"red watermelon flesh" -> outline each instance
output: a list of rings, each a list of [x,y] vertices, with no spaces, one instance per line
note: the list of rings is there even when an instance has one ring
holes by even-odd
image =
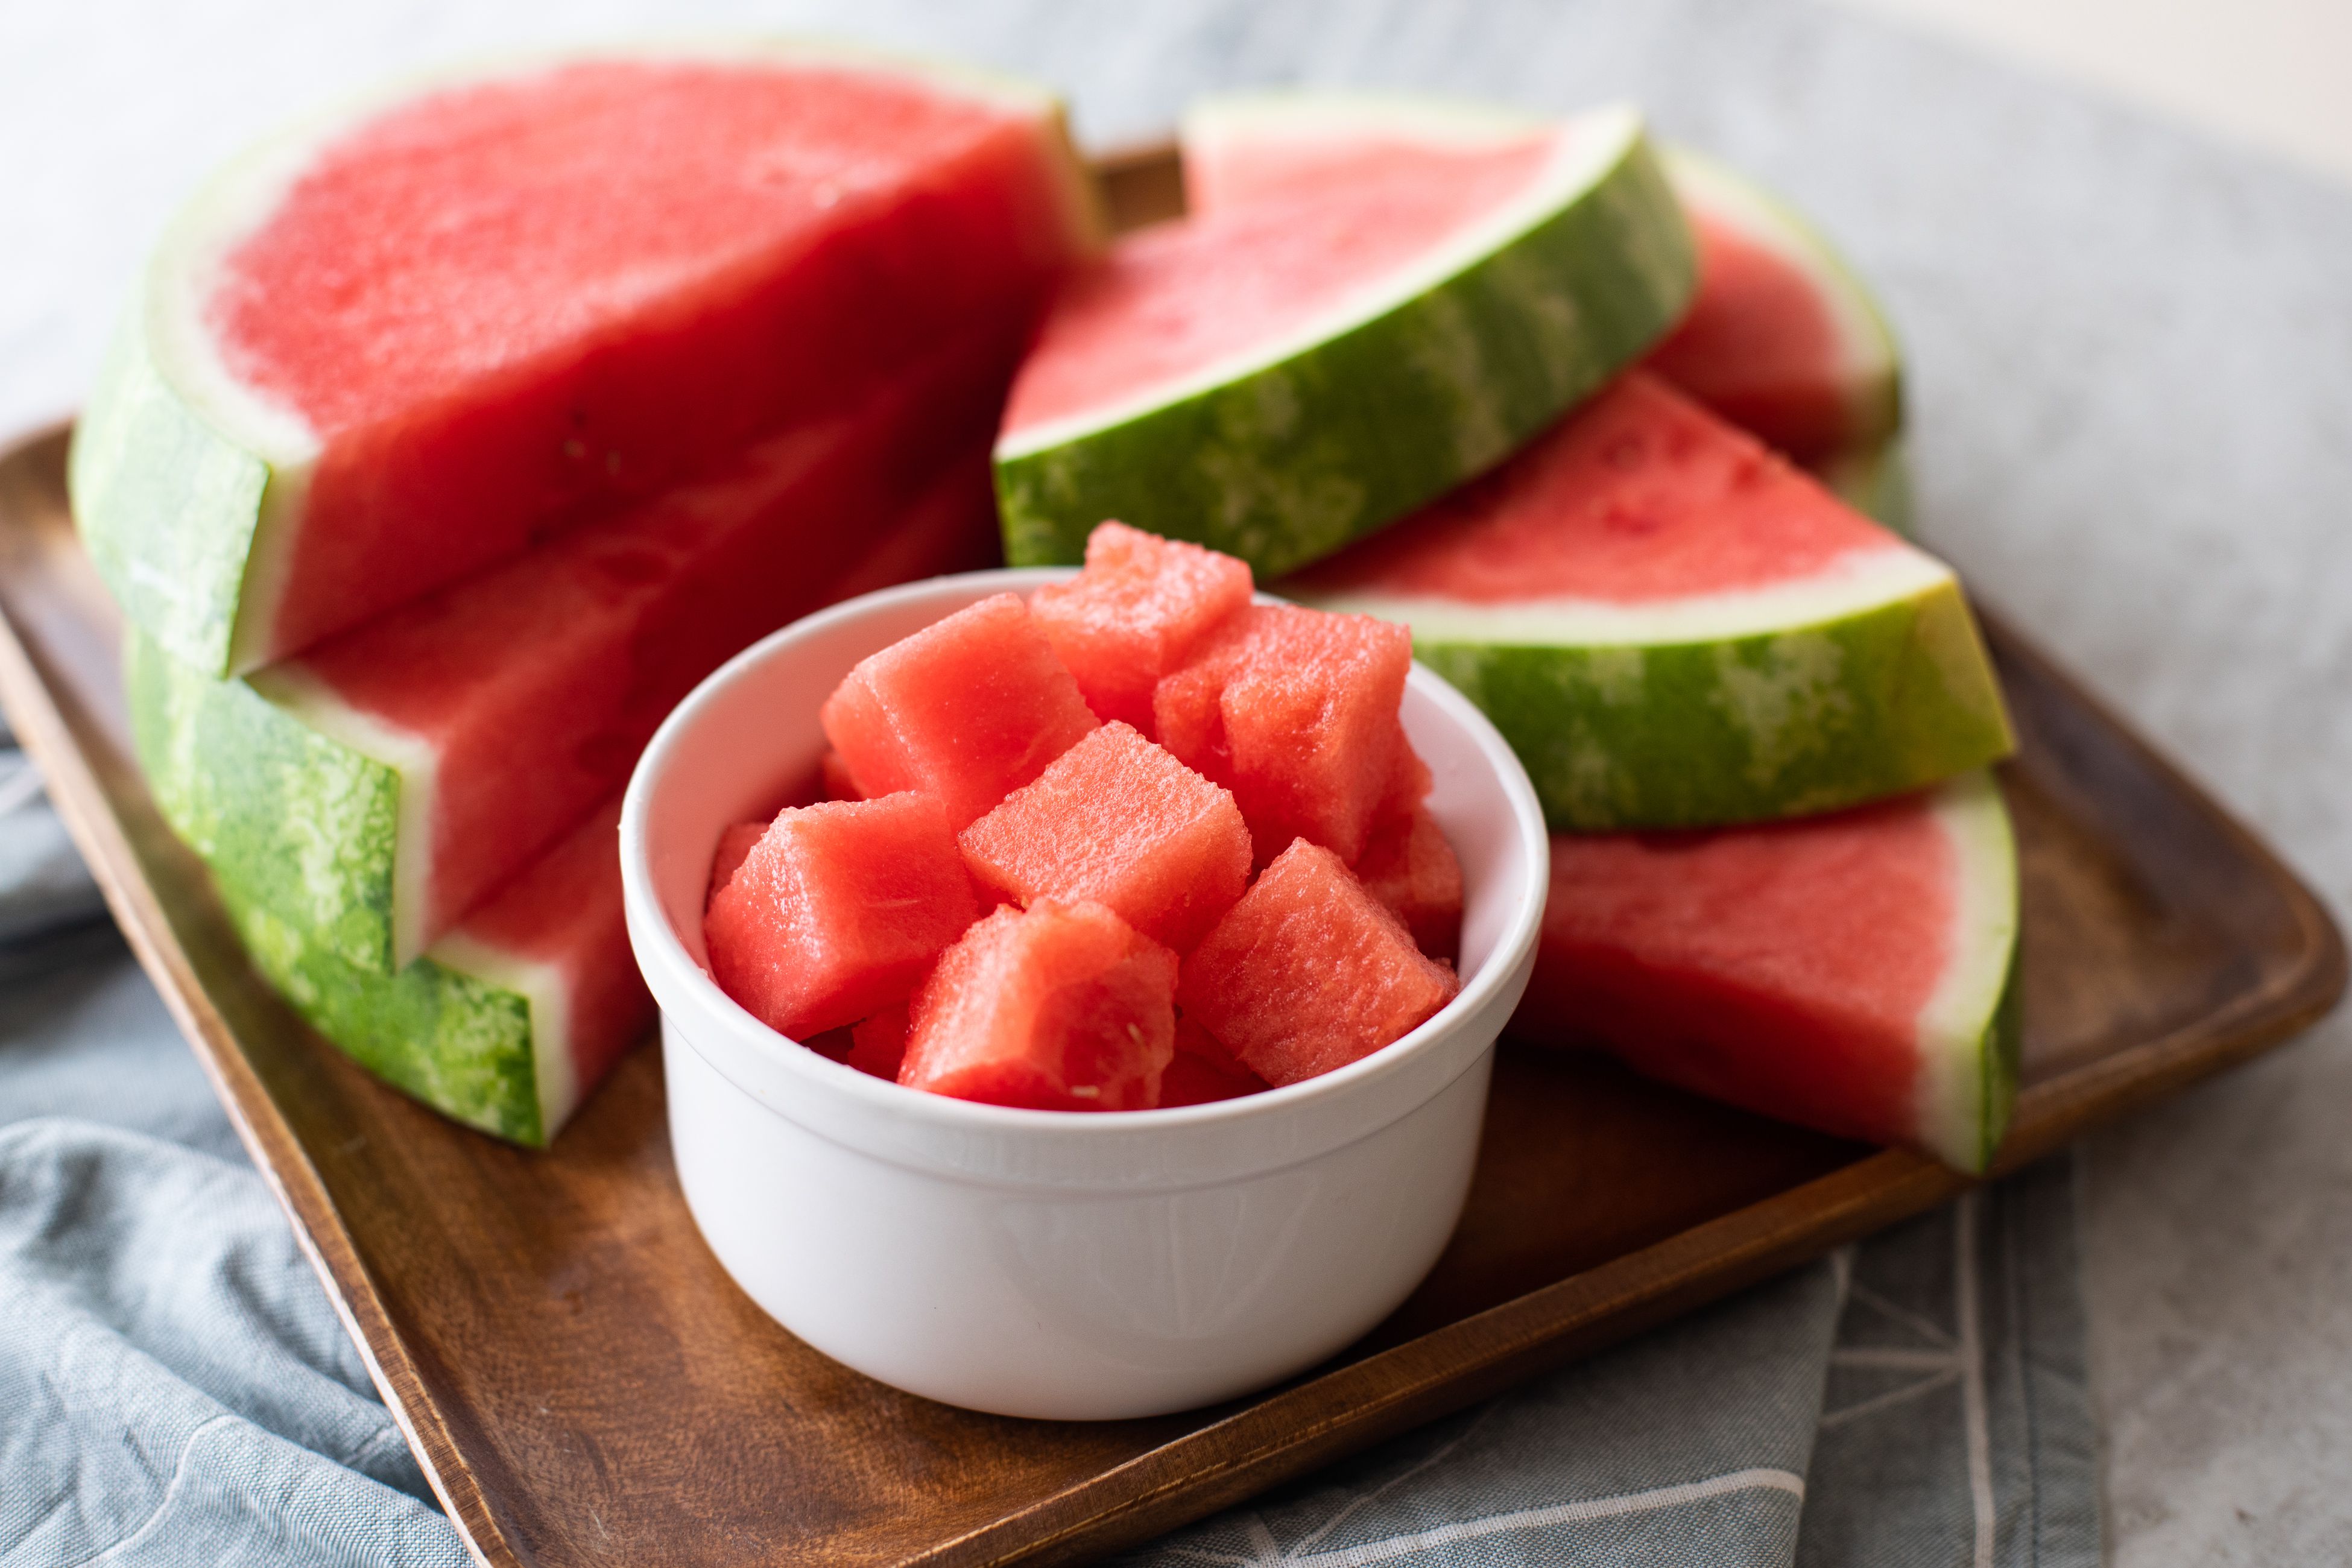
[[[849,409],[973,320],[1024,320],[1092,240],[1052,104],[939,74],[783,49],[700,58],[578,60],[446,87],[337,128],[224,250],[195,308],[229,395],[297,432],[314,455],[261,636],[241,662],[261,664],[520,550],[567,519],[651,492],[770,432]]]
[[[820,713],[824,731],[862,794],[870,797],[908,790],[921,790],[939,800],[957,832],[991,809],[1012,791],[1035,779],[1052,761],[1098,727],[1072,678],[1018,597],[1008,593],[980,601],[860,661],[828,699]]]
[[[970,926],[980,911],[947,824],[935,800],[904,793],[874,800],[785,808],[713,900],[704,921],[712,976],[727,994],[776,1031],[796,1039],[850,1024],[905,1000],[935,957]]]
[[[1043,901],[1026,911],[1003,907],[975,925],[942,957],[915,998],[900,1083],[955,1098],[1029,1109],[1101,1111],[1152,1109],[1173,1049],[1176,957],[1098,904]]]
[[[1246,1066],[1274,1086],[1293,1084],[1346,1066],[1401,1038],[1439,1011],[1459,990],[1454,973],[1421,953],[1402,922],[1370,894],[1337,856],[1320,846],[1300,840],[1276,858],[1184,963],[1179,991],[1181,1005]]]
[[[820,761],[820,778],[824,798],[840,801],[856,800],[864,798],[839,752],[828,747]]]
[[[1441,168],[1370,161],[1364,180],[1309,184],[1280,203],[1248,205],[1166,223],[1124,237],[1103,263],[1074,279],[1058,299],[1014,386],[1003,429],[1008,438],[1054,420],[1154,392],[1307,328],[1360,289],[1375,289],[1536,184],[1555,155],[1555,137],[1542,133]]]
[[[1258,861],[1268,862],[1298,837],[1326,847],[1349,862],[1360,858],[1406,743],[1398,714],[1412,660],[1411,633],[1404,627],[1362,616],[1339,615],[1293,606],[1253,605],[1217,633],[1181,670],[1163,679],[1155,691],[1154,709],[1161,743],[1181,762],[1231,790],[1252,830]]]
[[[1634,606],[1814,579],[1881,552],[1909,553],[1900,541],[1654,375],[1634,371],[1496,471],[1388,530],[1287,580],[1303,592],[1335,595],[1361,591],[1496,605],[1550,598]]]
[[[1192,1017],[1180,1014],[1177,1019],[1174,1054],[1163,1077],[1160,1104],[1160,1109],[1217,1102],[1261,1092],[1271,1087],[1243,1065]]]
[[[397,961],[404,962],[619,785],[661,719],[705,674],[758,637],[838,597],[877,569],[920,576],[990,548],[994,513],[984,447],[939,445],[984,419],[1002,385],[1001,351],[994,330],[943,353],[920,377],[882,394],[856,415],[767,441],[707,479],[676,489],[628,513],[572,531],[528,555],[414,602],[251,679],[257,688],[334,734],[357,727],[397,737],[404,802],[423,801],[421,843],[402,843],[401,856],[415,858],[414,906],[396,911]]]
[[[851,1029],[852,1045],[843,1058],[845,1064],[872,1076],[896,1082],[903,1063],[909,1027],[908,1007],[902,1003],[859,1022]]]
[[[1246,888],[1252,861],[1251,834],[1230,793],[1203,778],[1123,722],[1114,721],[1085,737],[1052,763],[1040,776],[964,829],[959,840],[968,868],[981,886],[1026,906],[1044,899],[1101,903],[1150,938],[1181,952],[1190,950]]]
[[[1404,922],[1421,951],[1432,958],[1451,962],[1458,956],[1465,888],[1459,861],[1433,815],[1417,803],[1404,815],[1389,818],[1374,829],[1363,855],[1353,868],[1364,889]]]
[[[1647,1076],[1764,1113],[1858,1140],[1919,1144],[1962,1169],[1981,1170],[1999,1141],[2015,1077],[2013,1022],[2001,1005],[2012,984],[2017,917],[2015,851],[1996,788],[1979,773],[1928,793],[1817,818],[1716,832],[1554,837],[1549,895],[1536,973],[1512,1028],[1542,1038],[1601,1044]]]
[[[732,825],[722,833],[712,864],[705,907],[707,912],[710,902],[731,879],[769,826],[763,820]]]
[[[1087,539],[1085,568],[1068,582],[1043,585],[1032,594],[1029,608],[1099,719],[1127,722],[1149,739],[1156,734],[1152,713],[1153,690],[1161,676],[1174,671],[1202,640],[1250,603],[1253,577],[1246,563],[1187,542],[1168,540],[1108,521],[1095,528]]]

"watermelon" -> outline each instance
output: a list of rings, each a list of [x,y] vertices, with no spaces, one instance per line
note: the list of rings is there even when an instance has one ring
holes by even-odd
[[[749,641],[881,575],[907,576],[967,563],[993,529],[984,456],[976,446],[942,459],[929,445],[982,418],[1003,375],[1001,342],[979,340],[858,415],[763,442],[710,478],[600,521],[243,679],[213,680],[136,637],[127,665],[139,754],[163,815],[201,854],[313,943],[360,967],[394,973],[625,779],[640,747],[695,682]]]
[[[1065,666],[1070,669],[1089,708],[1105,721],[1122,721],[1150,739],[1156,734],[1151,705],[1158,680],[1180,667],[1207,637],[1243,610],[1252,598],[1253,578],[1246,563],[1187,542],[1164,539],[1107,521],[1087,534],[1085,570],[1066,582],[1040,585],[1030,596],[1030,611]]]
[[[851,1046],[842,1058],[845,1064],[873,1076],[896,1082],[903,1064],[910,1022],[908,1006],[902,1003],[860,1021],[851,1029]]]
[[[906,790],[921,790],[942,805],[951,830],[960,831],[1044,771],[1046,765],[1098,726],[1075,683],[1018,596],[1004,593],[973,604],[864,659],[846,676],[821,709],[822,726],[859,794],[869,798]]]
[[[249,671],[522,551],[556,530],[650,495],[772,435],[853,409],[972,321],[1026,322],[1066,269],[1098,244],[1092,198],[1050,97],[977,74],[808,44],[761,43],[509,62],[368,98],[261,146],[221,171],[173,225],[145,271],[76,437],[70,470],[76,512],[91,554],[131,621],[200,674]]]
[[[1276,1087],[1293,1084],[1349,1064],[1402,1037],[1439,1011],[1459,990],[1453,970],[1422,954],[1401,921],[1370,895],[1330,849],[1299,839],[1276,858],[1183,962],[1177,996],[1185,1011],[1256,1075]]]
[[[1646,373],[1633,372],[1491,477],[1284,585],[1302,601],[1410,624],[1417,656],[1485,710],[1526,763],[1552,826],[1562,831],[1724,825],[1829,810],[1924,786],[2005,755],[2013,744],[1995,677],[1958,582],[1948,568],[1843,506],[1805,475]]]
[[[1773,1116],[1851,1138],[1915,1145],[1963,1172],[1985,1172],[2006,1128],[2018,1077],[2019,879],[2014,840],[1999,789],[1988,773],[1975,771],[1924,794],[1797,822],[1702,833],[1555,837],[1549,892],[1534,978],[1511,1026],[1536,1038],[1598,1043],[1648,1076]]]
[[[1181,1013],[1177,1016],[1173,1055],[1162,1079],[1160,1107],[1163,1109],[1217,1102],[1261,1092],[1271,1087],[1244,1066],[1195,1020]]]
[[[728,884],[765,833],[769,825],[765,820],[735,824],[723,831],[714,856],[705,900],[705,909]]]
[[[1809,461],[1803,466],[1852,508],[1906,538],[1915,532],[1914,496],[1906,446],[1900,432],[1878,442],[1843,449]]]
[[[847,1026],[906,1000],[934,961],[981,914],[947,821],[936,799],[907,793],[856,802],[828,802],[782,810],[741,864],[710,900],[703,927],[712,978],[732,999],[779,1033],[796,1039]]]
[[[636,968],[625,932],[615,839],[620,805],[616,796],[396,975],[369,973],[308,942],[301,932],[222,878],[215,883],[255,966],[309,1023],[371,1072],[459,1122],[519,1143],[544,1147],[627,1048],[647,1034],[656,1011]]]
[[[1303,564],[1395,518],[1495,463],[1656,341],[1684,310],[1696,274],[1690,236],[1634,113],[1611,109],[1553,128],[1462,114],[1444,156],[1399,162],[1375,147],[1357,157],[1354,174],[1138,231],[1062,290],[1014,385],[995,458],[1007,554],[1016,563],[1077,561],[1090,530],[1110,516],[1156,534],[1202,541],[1270,575]],[[1311,124],[1320,109],[1266,108]]]
[[[1375,825],[1363,853],[1353,868],[1368,892],[1403,921],[1423,953],[1450,962],[1457,956],[1464,904],[1464,884],[1460,863],[1435,816],[1416,799],[1410,808]]]
[[[908,1087],[957,1098],[1027,1109],[1103,1111],[1153,1109],[1173,1048],[1176,957],[1098,904],[1041,901],[1027,910],[1002,908],[976,924],[941,957],[914,999],[899,1081]]]
[[[1092,901],[1108,908],[1146,936],[1181,952],[1188,951],[1245,890],[1252,864],[1252,836],[1231,794],[1187,767],[1129,726],[1116,721],[1080,740],[1024,786],[964,829],[959,840],[967,868],[982,889],[1025,906],[1047,898],[1066,903]]]
[[[1409,749],[1398,714],[1413,653],[1406,630],[1367,616],[1337,615],[1290,605],[1252,605],[1221,629],[1184,668],[1160,680],[1154,698],[1157,729],[1167,750],[1187,765],[1231,790],[1251,830],[1259,863],[1268,862],[1299,837],[1330,848],[1349,862],[1359,858]]]

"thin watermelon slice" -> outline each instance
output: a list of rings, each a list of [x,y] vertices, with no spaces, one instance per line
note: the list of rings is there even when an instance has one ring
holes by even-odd
[[[1002,385],[1002,349],[979,339],[920,381],[886,394],[860,416],[782,436],[746,454],[730,468],[625,515],[574,530],[523,557],[394,611],[303,655],[238,680],[212,680],[135,634],[125,661],[138,752],[163,816],[200,854],[313,945],[376,973],[394,973],[625,780],[637,752],[668,710],[708,671],[762,634],[849,592],[962,565],[990,545],[994,523],[983,449],[943,457],[932,443],[970,426]]]
[[[1204,542],[1271,575],[1329,552],[1493,464],[1652,344],[1684,310],[1696,270],[1688,233],[1634,113],[1612,109],[1550,128],[1466,115],[1446,157],[1399,163],[1376,149],[1358,159],[1354,176],[1139,231],[1064,289],[1015,384],[996,454],[1007,553],[1015,563],[1076,562],[1095,524],[1111,516],[1154,533]],[[1309,121],[1320,109],[1270,103],[1265,112]]]
[[[1986,1171],[2006,1129],[2018,1078],[2019,879],[2013,835],[1996,784],[1977,771],[1921,795],[1805,821],[1698,834],[1555,837],[1549,896],[1534,979],[1511,1027],[1528,1037],[1600,1043],[1648,1076],[1782,1119],[1869,1142],[1914,1144],[1963,1172]]]
[[[1913,537],[1916,521],[1914,495],[1906,444],[1899,432],[1877,443],[1846,448],[1806,462],[1806,468],[1850,506],[1898,534]]]
[[[634,962],[625,931],[615,838],[620,805],[615,797],[401,973],[388,976],[362,971],[307,942],[302,933],[222,879],[215,885],[256,967],[312,1026],[371,1072],[457,1121],[518,1143],[544,1147],[629,1047],[647,1034],[656,1010]]]
[[[812,44],[746,44],[503,64],[369,98],[257,148],[219,173],[175,223],[152,258],[77,437],[71,472],[77,515],[94,558],[130,617],[191,668],[214,676],[257,668],[523,550],[559,526],[648,495],[774,432],[850,409],[970,321],[1030,318],[1066,268],[1097,246],[1092,198],[1049,96],[977,74]]]
[[[1924,786],[2005,755],[2013,744],[1996,679],[1957,580],[1948,568],[1846,508],[1811,479],[1648,374],[1632,373],[1497,473],[1284,585],[1293,597],[1410,624],[1417,655],[1485,709],[1527,765],[1553,827],[1563,830],[1725,825],[1830,810]]]

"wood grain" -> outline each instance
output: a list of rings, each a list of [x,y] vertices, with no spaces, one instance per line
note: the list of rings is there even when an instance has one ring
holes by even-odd
[[[481,1561],[499,1565],[1071,1562],[1140,1541],[1592,1351],[1947,1198],[1963,1181],[1915,1154],[1866,1150],[1702,1102],[1532,1040],[1506,1042],[1468,1213],[1436,1271],[1390,1321],[1333,1363],[1268,1394],[1213,1410],[1128,1424],[1052,1424],[974,1415],[894,1392],[829,1362],[769,1322],[723,1275],[694,1231],[673,1177],[656,1045],[638,1051],[546,1154],[520,1152],[464,1131],[373,1081],[303,1027],[248,969],[194,860],[164,829],[128,755],[117,668],[118,620],[70,531],[62,489],[63,431],[0,459],[0,697],[121,923],[280,1201],[445,1503]],[[2345,948],[2322,907],[2265,847],[2016,637],[1990,628],[2024,747],[2003,774],[2023,848],[2027,1085],[2003,1168],[2054,1149],[2088,1126],[2282,1041],[2325,1014],[2345,985]],[[1165,153],[1141,153],[1108,169],[1111,208],[1128,224],[1176,210],[1181,193]]]

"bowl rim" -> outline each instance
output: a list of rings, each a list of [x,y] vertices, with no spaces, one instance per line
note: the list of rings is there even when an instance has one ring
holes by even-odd
[[[850,623],[931,597],[964,595],[966,604],[1002,591],[1019,594],[1076,574],[1077,566],[1000,568],[936,576],[871,592],[813,613],[761,638],[713,671],[671,710],[638,759],[625,794],[618,844],[633,953],[667,1017],[672,1004],[656,966],[667,971],[706,1019],[767,1063],[825,1093],[841,1094],[876,1112],[948,1132],[1044,1139],[1057,1144],[1097,1145],[1154,1131],[1232,1125],[1293,1115],[1402,1073],[1493,1005],[1502,989],[1521,982],[1539,932],[1549,879],[1549,834],[1531,781],[1517,757],[1485,714],[1451,685],[1416,660],[1408,686],[1464,731],[1509,802],[1517,852],[1529,863],[1526,888],[1487,960],[1448,1004],[1406,1036],[1340,1068],[1290,1085],[1209,1104],[1096,1114],[996,1106],[906,1089],[833,1060],[764,1024],[725,993],[681,941],[655,887],[646,828],[654,795],[685,740],[732,685],[795,647]],[[683,1031],[664,1027],[666,1051]],[[1260,591],[1258,603],[1290,603]],[[690,1037],[681,1043],[709,1058]]]

